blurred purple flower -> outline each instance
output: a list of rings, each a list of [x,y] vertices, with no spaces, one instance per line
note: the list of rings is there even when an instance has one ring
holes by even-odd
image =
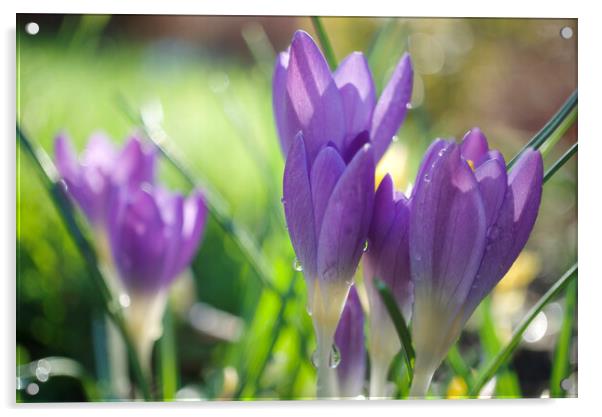
[[[104,225],[106,219],[109,187],[112,183],[130,186],[146,182],[150,183],[154,182],[156,152],[154,148],[146,147],[138,137],[130,137],[120,152],[103,133],[98,133],[91,136],[84,152],[79,160],[67,135],[61,133],[55,140],[55,156],[57,168],[61,177],[65,181],[69,193],[81,208],[89,220],[95,227]]]
[[[412,94],[413,72],[410,57],[406,52],[399,62],[377,103],[374,83],[367,60],[361,52],[353,52],[342,61],[336,71],[332,74],[323,55],[311,37],[305,31],[297,31],[294,35],[289,51],[280,53],[276,60],[273,78],[273,105],[277,130],[283,152],[286,157],[299,130],[303,132],[308,160],[313,161],[325,144],[330,142],[348,162],[364,143],[372,143],[375,161],[379,161],[405,118]]]
[[[130,293],[143,294],[156,293],[168,287],[173,281],[191,262],[198,248],[203,232],[207,212],[203,196],[199,191],[187,198],[175,193],[171,193],[158,186],[116,187],[111,190],[107,224],[109,240],[115,264],[123,283]]]
[[[372,221],[368,237],[369,247],[363,258],[364,283],[366,287],[370,308],[369,314],[370,332],[369,341],[371,366],[370,389],[370,397],[381,398],[386,396],[385,388],[387,373],[393,359],[401,347],[394,325],[374,284],[374,279],[379,279],[385,282],[390,289],[406,321],[410,319],[413,295],[413,287],[410,276],[410,265],[408,241],[409,233],[410,203],[401,193],[395,191],[390,175],[386,175],[376,191]]]
[[[525,152],[507,176],[504,157],[497,150],[489,150],[486,138],[477,128],[466,133],[461,145],[438,139],[429,148],[420,167],[412,198],[409,241],[412,278],[415,286],[413,320],[413,339],[417,354],[412,395],[421,396],[425,394],[433,374],[459,335],[464,324],[484,297],[489,293],[509,269],[525,245],[536,220],[542,193],[543,164],[540,152],[530,149]]]
[[[354,286],[352,285],[335,334],[335,344],[339,350],[340,358],[340,362],[336,368],[338,379],[339,396],[345,398],[356,397],[362,394],[366,365],[366,354],[364,342],[364,315],[358,294]]]

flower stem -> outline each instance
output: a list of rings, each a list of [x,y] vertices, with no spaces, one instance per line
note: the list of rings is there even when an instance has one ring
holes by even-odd
[[[416,399],[424,399],[427,393],[435,371],[430,370],[430,368],[424,369],[420,369],[419,367],[415,367],[414,376],[412,384],[409,395],[409,398]]]
[[[336,370],[330,366],[332,348],[334,340],[334,332],[319,330],[321,329],[317,329],[317,363],[316,363],[318,375],[317,382],[317,398],[324,399],[335,399],[338,395],[338,388]]]
[[[337,68],[337,61],[331,44],[325,29],[319,17],[315,16],[312,16],[311,19],[315,30],[317,34],[324,53],[324,55],[332,71]]]
[[[389,361],[379,360],[381,358],[373,358],[371,362],[370,377],[370,382],[369,393],[370,399],[382,399],[386,398],[386,389],[387,373],[389,365]]]

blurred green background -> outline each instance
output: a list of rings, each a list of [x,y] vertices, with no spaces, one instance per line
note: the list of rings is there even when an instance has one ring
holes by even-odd
[[[91,133],[102,129],[119,143],[140,129],[127,114],[125,102],[135,111],[149,105],[162,109],[164,130],[197,177],[203,179],[225,200],[231,217],[246,228],[263,253],[282,298],[262,284],[229,234],[210,217],[202,246],[189,274],[181,278],[171,294],[169,316],[175,341],[176,399],[285,399],[314,397],[315,373],[310,358],[315,346],[311,323],[305,308],[305,287],[301,273],[293,270],[294,256],[285,227],[280,203],[283,162],[273,122],[271,102],[271,74],[275,52],[286,49],[295,30],[300,28],[314,34],[310,18],[288,17],[17,15],[17,122],[51,155],[54,138],[59,131],[67,131],[80,151]],[[416,73],[411,112],[377,171],[379,177],[390,171],[398,188],[405,191],[413,179],[424,150],[435,137],[461,137],[470,127],[479,126],[508,161],[554,113],[577,86],[577,20],[546,19],[453,19],[323,18],[338,60],[355,49],[367,53],[379,92],[404,50],[411,53]],[[28,158],[18,148],[17,205],[17,401],[58,401],[113,400],[128,393],[119,377],[119,347],[103,315],[100,299],[88,277],[82,260]],[[529,244],[505,279],[469,323],[457,346],[469,369],[476,369],[496,352],[528,309],[577,258],[577,158],[573,158],[545,186],[541,210]],[[526,332],[519,350],[486,394],[499,397],[577,395],[576,318],[572,312],[566,368],[561,387],[551,386],[557,337],[567,322],[565,298],[548,305]],[[445,363],[437,373],[431,391],[438,397],[463,397],[467,384]],[[578,136],[574,126],[554,148],[545,150],[545,165],[550,166]],[[175,189],[190,191],[178,172],[162,161],[160,180]],[[156,349],[154,392],[161,392],[162,364]],[[33,37],[23,30],[28,22],[38,22],[41,31]],[[568,25],[574,36],[565,40],[559,33]],[[52,357],[70,358],[61,363]]]

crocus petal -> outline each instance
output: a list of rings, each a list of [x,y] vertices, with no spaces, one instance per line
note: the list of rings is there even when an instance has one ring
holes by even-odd
[[[339,382],[339,395],[342,397],[354,397],[359,396],[362,392],[366,367],[366,356],[364,340],[364,315],[356,289],[352,285],[335,334],[335,344],[338,348],[340,355],[340,362],[336,369]]]
[[[465,309],[465,320],[469,317],[480,302],[492,289],[506,273],[512,265],[525,245],[534,225],[540,205],[543,179],[543,163],[540,152],[528,149],[522,156],[509,174],[507,192],[498,216],[494,225],[490,227],[487,239],[487,244],[483,259],[468,297]]]
[[[361,149],[348,166],[335,187],[326,209],[319,238],[318,255],[318,275],[323,281],[344,280],[350,282],[356,270],[367,236],[372,214],[374,191],[374,163],[373,154],[370,144]]]
[[[275,122],[282,152],[286,156],[296,134],[302,128],[294,112],[290,107],[290,99],[287,92],[286,86],[287,72],[289,61],[289,52],[283,52],[278,54],[273,72],[272,91],[272,100]]]
[[[291,242],[297,256],[304,270],[305,277],[312,279],[317,276],[317,240],[315,232],[314,214],[306,150],[303,135],[298,133],[288,153],[284,171],[283,186],[283,201],[286,220]]]
[[[182,234],[184,218],[184,199],[181,195],[169,192],[159,187],[155,187],[154,192],[155,200],[159,208],[163,225],[163,235],[166,245],[162,267],[157,274],[158,287],[166,287],[174,280],[181,271],[179,261],[182,249],[181,245],[182,241]]]
[[[90,136],[87,146],[82,155],[82,164],[87,167],[93,167],[98,169],[105,175],[110,175],[114,167],[117,153],[113,143],[104,133],[98,132]]]
[[[313,40],[306,32],[298,31],[294,35],[290,50],[290,58],[287,72],[286,87],[290,99],[291,109],[301,124],[305,142],[306,150],[310,164],[316,156],[322,146],[329,142],[334,143],[336,147],[340,149],[344,138],[344,128],[343,107],[340,94],[337,88],[325,58]]]
[[[442,139],[437,138],[433,142],[426,151],[419,168],[416,178],[418,179],[423,178],[428,170],[432,169],[433,164],[445,151],[449,147],[450,143]],[[417,189],[415,185],[412,189],[412,197],[409,199],[412,199],[416,192]]]
[[[113,170],[113,180],[120,184],[126,184],[133,186],[146,182],[154,183],[155,171],[156,148],[152,147],[145,148],[145,146],[139,138],[135,137],[131,137],[126,143],[114,164]]]
[[[113,257],[121,278],[128,289],[138,292],[153,292],[161,287],[166,255],[168,251],[169,241],[165,238],[163,222],[160,211],[150,191],[140,189],[136,190],[128,190],[114,186],[111,190],[111,201],[109,205],[108,228]]]
[[[71,142],[66,134],[61,134],[56,137],[54,151],[55,149],[55,159],[57,168],[61,177],[70,181],[75,182],[79,174],[79,166],[76,154]]]
[[[202,193],[198,191],[185,200],[183,210],[183,219],[180,254],[177,261],[175,274],[181,273],[186,266],[191,262],[194,256],[197,251],[201,241],[207,216],[207,209],[204,197]]]
[[[342,97],[345,121],[346,137],[346,142],[351,141],[362,132],[369,130],[372,114],[376,101],[375,89],[374,84],[367,60],[361,52],[354,52],[345,58],[341,63],[334,74],[334,79]]]
[[[487,221],[487,227],[491,226],[496,219],[500,208],[506,195],[507,183],[506,164],[498,159],[490,159],[482,164],[475,170],[475,174],[483,200],[484,204]]]
[[[388,83],[384,89],[374,109],[370,131],[370,136],[372,140],[374,148],[375,160],[378,161],[382,157],[405,118],[407,111],[407,107],[411,100],[413,83],[413,71],[410,56],[406,52],[400,60],[391,77]]]
[[[462,156],[467,160],[477,163],[488,151],[488,145],[487,140],[485,136],[479,128],[475,127],[467,132],[464,137],[462,141],[461,148]]]
[[[485,211],[476,180],[470,167],[460,156],[460,148],[454,144],[450,144],[433,164],[416,182],[416,192],[413,198],[410,222],[410,247],[412,275],[416,289],[415,314],[427,304],[432,305],[451,318],[456,314],[464,301],[480,263],[485,244],[486,222]]]
[[[311,171],[311,186],[315,220],[316,236],[319,236],[323,217],[329,200],[335,186],[345,169],[345,164],[343,160],[336,150],[332,147],[326,145],[317,156]]]
[[[376,253],[380,253],[385,238],[388,233],[395,218],[394,188],[393,181],[390,175],[386,174],[383,178],[375,194],[372,220],[369,232],[369,245],[367,254]]]

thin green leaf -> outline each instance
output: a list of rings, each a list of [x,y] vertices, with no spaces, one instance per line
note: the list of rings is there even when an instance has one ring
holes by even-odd
[[[173,313],[169,302],[166,307],[163,319],[163,332],[159,342],[160,364],[161,390],[163,401],[174,401],[178,386],[177,352],[175,344],[175,337]]]
[[[508,344],[501,350],[479,374],[470,393],[471,396],[477,396],[483,387],[498,371],[510,358],[519,344],[523,334],[533,320],[541,310],[576,278],[577,274],[577,264],[575,263],[540,299],[523,319],[513,333],[512,337]]]
[[[562,121],[558,127],[547,139],[542,145],[540,149],[543,157],[545,158],[558,142],[565,134],[572,125],[576,122],[578,113],[578,108],[576,107],[571,110],[571,111],[567,117]]]
[[[466,383],[469,391],[472,386],[473,379],[470,368],[463,359],[461,354],[456,343],[455,345],[454,343],[448,352],[446,359],[447,363],[453,371],[455,375],[460,376]]]
[[[325,57],[332,71],[337,68],[337,60],[333,49],[325,29],[320,18],[321,17],[313,16],[311,18],[313,26],[316,32],[322,48]]]
[[[151,396],[149,384],[144,376],[134,344],[127,330],[122,311],[112,296],[110,291],[98,267],[98,261],[94,248],[85,235],[79,224],[72,204],[63,185],[59,180],[58,174],[51,159],[43,150],[32,143],[17,124],[16,131],[18,140],[21,147],[31,158],[47,191],[50,195],[68,231],[85,262],[89,274],[102,298],[106,311],[118,328],[126,344],[133,373],[145,400],[151,400]]]
[[[570,373],[570,354],[571,342],[575,318],[577,299],[577,282],[573,281],[567,288],[564,306],[564,315],[561,329],[555,350],[550,383],[550,393],[551,397],[565,397],[566,391],[562,388],[561,384],[563,380],[569,377]]]
[[[534,135],[531,139],[515,156],[507,165],[508,169],[509,169],[513,166],[524,151],[528,148],[532,148],[539,149],[546,141],[562,124],[564,120],[568,118],[573,110],[577,108],[577,90],[575,90],[569,97],[558,111],[544,126],[541,130]]]
[[[577,152],[578,143],[574,143],[552,166],[548,169],[544,175],[543,182],[544,184]]]
[[[382,281],[378,279],[375,279],[375,285],[384,304],[394,324],[401,343],[404,359],[408,372],[410,381],[413,380],[413,366],[415,358],[415,352],[412,344],[410,332],[401,313],[398,308],[396,302],[387,285]]]

